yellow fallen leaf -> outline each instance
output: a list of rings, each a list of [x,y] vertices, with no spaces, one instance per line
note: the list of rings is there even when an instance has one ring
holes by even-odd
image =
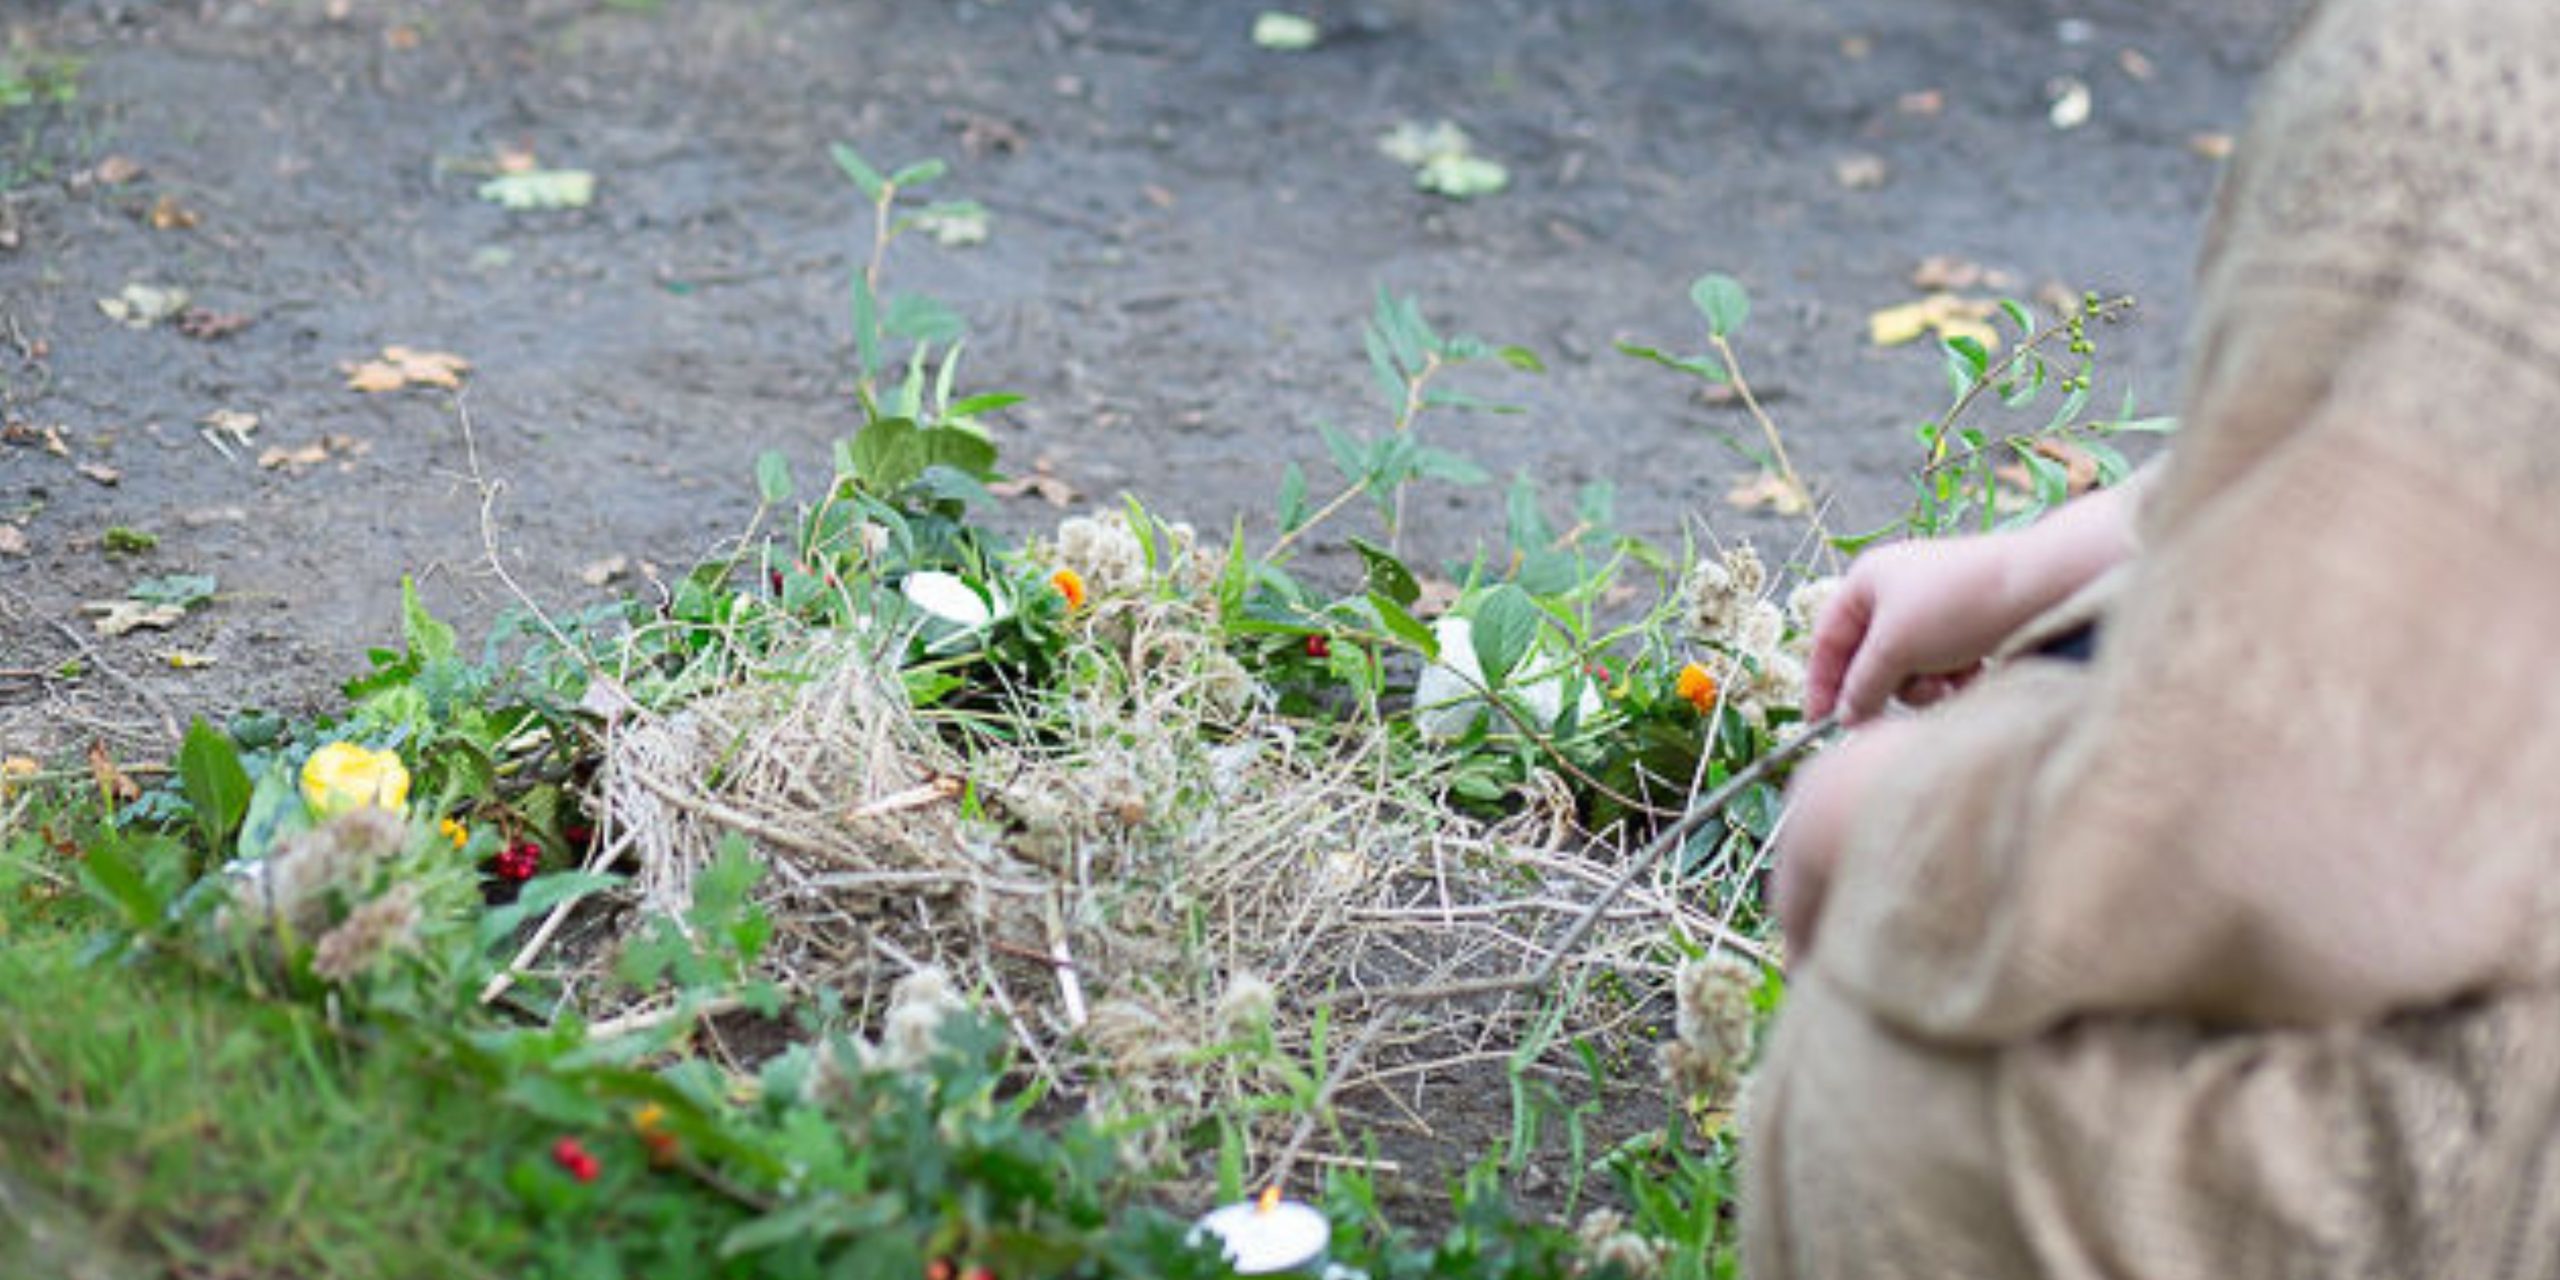
[[[182,670],[193,670],[211,666],[217,661],[213,656],[182,649],[173,649],[162,655],[164,659],[171,668]]]
[[[1800,487],[1778,474],[1766,471],[1729,489],[1724,498],[1731,505],[1743,511],[1767,510],[1782,516],[1799,516],[1810,510],[1810,500]]]
[[[1931,294],[1914,302],[1883,308],[1869,314],[1869,339],[1877,346],[1898,346],[1915,340],[1933,330],[1945,338],[1966,337],[1980,343],[1986,351],[1998,351],[2002,340],[1988,319],[1998,312],[1998,303],[1987,299],[1975,299],[1944,292]]]
[[[2233,137],[2228,133],[2205,132],[2192,135],[2188,141],[2189,149],[2198,156],[2217,161],[2227,159],[2232,153],[2235,145]]]
[[[342,364],[349,388],[358,392],[377,393],[401,390],[410,386],[429,386],[450,389],[460,388],[462,375],[472,367],[464,358],[450,353],[418,350],[396,345],[384,347],[380,358]]]

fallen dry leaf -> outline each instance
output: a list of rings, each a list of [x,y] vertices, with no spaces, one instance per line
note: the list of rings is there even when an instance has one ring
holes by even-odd
[[[231,409],[217,409],[208,413],[201,421],[203,438],[227,458],[231,456],[230,447],[233,443],[244,449],[250,444],[249,437],[261,423],[257,414]]]
[[[1844,188],[1851,190],[1868,190],[1883,186],[1889,175],[1889,168],[1882,157],[1869,153],[1855,153],[1835,159],[1833,167],[1835,180]]]
[[[15,525],[0,524],[0,555],[13,556],[24,556],[30,554],[30,547],[23,531]]]
[[[1154,184],[1146,184],[1141,186],[1141,194],[1151,205],[1161,210],[1169,210],[1177,204],[1177,196],[1170,189]]]
[[[1725,501],[1739,510],[1748,511],[1766,510],[1778,515],[1791,517],[1801,515],[1810,510],[1809,498],[1800,487],[1774,472],[1764,472],[1727,490]]]
[[[192,670],[213,666],[217,660],[214,656],[183,649],[171,649],[159,655],[171,668],[182,670]]]
[[[156,230],[191,229],[198,225],[200,217],[195,211],[181,204],[172,193],[162,193],[155,201],[146,215],[147,223]]]
[[[113,762],[102,741],[93,741],[87,754],[87,763],[92,776],[101,792],[125,803],[140,798],[141,788]]]
[[[627,556],[617,554],[588,564],[577,571],[580,580],[590,587],[602,587],[629,572],[629,560]]]
[[[1911,272],[1910,283],[1914,287],[1930,293],[1963,291],[1979,287],[1999,291],[2008,291],[2017,288],[2017,279],[2009,273],[1952,255],[1930,255],[1922,259]]]
[[[1896,346],[1911,342],[1934,329],[1942,338],[1967,337],[1981,343],[1986,351],[1998,351],[2001,338],[1988,320],[1998,312],[1998,304],[1990,299],[1970,298],[1947,292],[1938,292],[1913,302],[1881,309],[1869,314],[1869,339],[1877,346]]]
[[[2129,47],[2120,50],[2117,60],[2119,67],[2129,77],[2137,81],[2147,83],[2156,78],[2156,67],[2149,58],[2137,49]]]
[[[44,449],[50,454],[57,457],[70,457],[70,451],[60,426],[52,425],[43,429]]]
[[[2235,142],[2231,134],[2215,132],[2201,132],[2191,136],[2187,144],[2193,153],[2205,158],[2218,161],[2227,159],[2234,150]]]
[[[1861,61],[1871,56],[1873,49],[1873,42],[1871,38],[1863,35],[1852,35],[1841,38],[1838,45],[1840,55],[1847,60]]]
[[[189,303],[189,294],[181,288],[134,283],[124,287],[117,297],[97,300],[97,304],[102,313],[134,329],[146,329],[181,312]]]
[[[94,615],[93,629],[102,636],[121,636],[139,628],[166,629],[176,624],[185,614],[185,606],[162,603],[156,604],[133,600],[85,602],[81,607],[84,613]]]
[[[88,175],[93,182],[105,186],[121,186],[142,175],[143,167],[131,158],[118,154],[110,154],[92,167]]]
[[[281,470],[297,475],[304,470],[328,461],[329,451],[324,443],[316,441],[305,445],[289,449],[282,446],[271,446],[259,455],[258,464],[262,469]]]
[[[1410,609],[1414,617],[1427,619],[1437,617],[1453,607],[1463,593],[1461,587],[1456,582],[1424,576],[1417,579],[1420,590]]]
[[[532,172],[540,167],[536,153],[529,147],[502,147],[497,151],[494,163],[495,171],[500,174],[514,174]]]
[[[1897,100],[1897,110],[1902,114],[1920,117],[1933,117],[1940,114],[1944,107],[1944,93],[1936,88],[1903,93]]]
[[[254,318],[245,314],[217,312],[200,306],[188,306],[176,316],[175,327],[184,336],[198,340],[211,341],[225,338],[249,326]]]
[[[90,462],[78,464],[76,470],[85,477],[103,486],[113,487],[119,484],[122,479],[120,469],[101,463]]]
[[[341,364],[349,389],[365,393],[378,393],[402,390],[411,386],[428,386],[458,390],[463,375],[472,367],[463,357],[449,353],[417,350],[401,346],[386,346],[379,358]]]
[[[1033,493],[1055,508],[1066,508],[1078,499],[1078,492],[1070,483],[1055,474],[1050,460],[1044,458],[1035,463],[1033,472],[989,485],[988,492],[999,497],[1017,497]]]

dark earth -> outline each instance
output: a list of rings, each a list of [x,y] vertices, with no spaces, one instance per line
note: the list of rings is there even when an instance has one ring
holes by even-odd
[[[1803,546],[1802,523],[1731,506],[1748,418],[1612,344],[1702,345],[1685,286],[1708,269],[1739,276],[1757,301],[1739,352],[1839,528],[1889,517],[1916,456],[1909,430],[1946,396],[1933,344],[1873,347],[1866,314],[1916,297],[1914,266],[1944,254],[2006,273],[2008,292],[2132,293],[2136,315],[2102,335],[2096,404],[2172,402],[2191,259],[2219,166],[2209,137],[2238,131],[2251,78],[2279,41],[2288,4],[1897,0],[1381,0],[1302,6],[1326,37],[1307,53],[1257,48],[1250,3],[931,0],[0,0],[12,48],[86,59],[73,102],[0,113],[0,749],[47,756],[101,738],[146,751],[195,713],[322,709],[368,648],[396,641],[401,575],[470,635],[510,601],[488,565],[462,421],[473,424],[503,563],[546,608],[570,612],[673,574],[747,525],[759,451],[787,454],[807,485],[855,419],[848,277],[867,247],[868,211],[827,150],[845,140],[884,166],[948,158],[937,192],[993,211],[984,245],[898,244],[890,284],[947,300],[971,326],[963,386],[1028,396],[992,423],[1010,470],[1043,465],[1088,507],[1133,492],[1163,515],[1266,535],[1283,465],[1331,483],[1316,422],[1380,429],[1358,331],[1378,287],[1417,295],[1436,324],[1540,351],[1545,376],[1486,371],[1463,384],[1527,413],[1426,418],[1421,431],[1504,477],[1525,469],[1559,505],[1586,481],[1613,481],[1627,529]],[[1511,172],[1509,189],[1463,203],[1424,193],[1375,140],[1401,121],[1453,120]],[[100,636],[80,609],[150,576],[214,574],[220,593],[169,629]],[[1459,556],[1500,530],[1500,484],[1424,490],[1410,524],[1425,559]],[[474,194],[505,152],[599,175],[586,209],[512,213]],[[467,358],[464,391],[355,392],[341,368],[393,344]],[[133,283],[184,288],[207,316],[248,322],[219,338],[120,324],[98,306]],[[1027,533],[1063,515],[1034,493],[1007,499],[991,519]],[[2059,76],[2088,86],[2087,122],[2066,131],[2049,114]],[[256,415],[255,431],[218,449],[201,425],[218,410]],[[318,446],[318,465],[261,467],[260,455]],[[157,536],[152,550],[117,553],[116,526]]]

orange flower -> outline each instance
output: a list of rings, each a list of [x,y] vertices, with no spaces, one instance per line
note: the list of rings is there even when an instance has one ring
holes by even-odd
[[[1050,583],[1066,601],[1069,609],[1079,609],[1084,606],[1087,598],[1086,586],[1080,575],[1072,568],[1061,568],[1050,577]]]
[[[1675,687],[1678,696],[1687,701],[1702,715],[1712,713],[1719,695],[1720,687],[1715,677],[1704,667],[1696,663],[1688,663],[1678,672]]]

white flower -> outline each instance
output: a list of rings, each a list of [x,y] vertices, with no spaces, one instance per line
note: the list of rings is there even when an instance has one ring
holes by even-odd
[[[1414,698],[1415,724],[1426,737],[1449,741],[1467,733],[1487,711],[1480,691],[1486,684],[1481,662],[1472,643],[1472,624],[1467,618],[1450,616],[1436,620],[1432,627],[1440,658],[1425,665],[1417,681]],[[1570,665],[1552,659],[1544,669],[1531,670],[1531,665],[1546,655],[1531,654],[1506,684],[1506,691],[1515,696],[1528,721],[1541,728],[1552,727],[1562,716],[1563,685]],[[1596,715],[1602,706],[1593,682],[1586,680],[1582,684],[1577,706],[1584,717]],[[1498,727],[1509,728],[1507,719]]]
[[[911,573],[904,579],[903,590],[908,600],[926,613],[965,630],[972,630],[986,626],[995,619],[996,614],[986,599],[961,578],[946,572],[928,570]]]

